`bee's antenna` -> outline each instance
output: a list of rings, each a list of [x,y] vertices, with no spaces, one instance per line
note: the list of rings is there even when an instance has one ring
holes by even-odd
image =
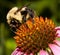
[[[29,3],[28,3],[24,5],[15,12],[15,14],[19,11],[24,7],[26,7],[30,6],[31,2]]]
[[[22,7],[27,7],[31,5],[31,3],[32,2],[28,3]]]

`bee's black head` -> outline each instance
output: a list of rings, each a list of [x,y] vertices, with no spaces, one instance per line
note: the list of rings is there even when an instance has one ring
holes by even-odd
[[[19,21],[14,18],[12,18],[10,22],[10,26],[13,31],[17,31],[16,30],[21,24]]]

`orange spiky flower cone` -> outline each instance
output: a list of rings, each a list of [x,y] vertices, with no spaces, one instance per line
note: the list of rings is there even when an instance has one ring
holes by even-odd
[[[33,53],[32,55],[34,55],[37,54],[38,52],[40,52],[40,55],[42,55],[44,53],[44,54],[52,54],[52,52],[53,50],[51,51],[51,49],[52,47],[51,46],[52,43],[54,45],[56,42],[54,43],[54,40],[56,40],[57,36],[59,36],[56,34],[57,30],[55,29],[56,26],[55,25],[54,22],[51,20],[46,18],[46,17],[44,21],[43,17],[41,17],[39,18],[39,17],[35,17],[33,23],[31,20],[29,20],[26,23],[23,24],[17,29],[17,32],[15,32],[16,36],[14,38],[16,40],[17,46],[20,49],[21,52],[23,52],[23,55],[24,53],[28,53],[26,55],[28,55],[28,54]],[[47,48],[49,49],[48,51]],[[54,54],[54,52],[53,53]],[[50,51],[49,51],[50,50]],[[16,54],[15,55],[16,55]]]

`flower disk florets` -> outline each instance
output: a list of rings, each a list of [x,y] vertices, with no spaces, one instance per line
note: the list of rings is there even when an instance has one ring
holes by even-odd
[[[25,23],[20,26],[17,30],[16,34],[17,34],[14,38],[16,41],[17,45],[20,49],[22,51],[28,53],[32,53],[30,52],[36,53],[40,51],[38,50],[44,49],[45,50],[48,46],[48,44],[53,43],[53,39],[54,41],[56,37],[56,32],[54,22],[53,21],[46,18],[45,17],[45,21],[42,17],[38,18],[39,17],[35,18],[33,19],[35,20],[29,20]],[[32,23],[32,21],[33,21],[33,22]]]

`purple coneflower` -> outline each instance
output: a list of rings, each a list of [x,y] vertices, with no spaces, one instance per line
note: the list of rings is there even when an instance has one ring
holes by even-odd
[[[60,55],[60,41],[57,40],[57,38],[60,38],[60,27],[56,27],[53,21],[49,19],[45,18],[45,21],[42,17],[38,18],[39,17],[35,18],[34,17],[34,22],[33,22],[30,20],[29,20],[25,23],[20,26],[17,30],[16,35],[14,38],[15,39],[17,44],[17,48],[15,49],[11,55]]]

